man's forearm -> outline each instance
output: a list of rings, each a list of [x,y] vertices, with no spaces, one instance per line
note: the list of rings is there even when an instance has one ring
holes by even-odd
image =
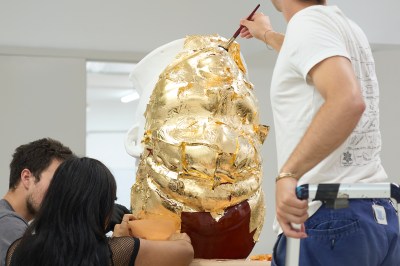
[[[282,46],[284,39],[284,34],[276,32],[271,30],[264,33],[264,42],[278,52],[279,52]]]

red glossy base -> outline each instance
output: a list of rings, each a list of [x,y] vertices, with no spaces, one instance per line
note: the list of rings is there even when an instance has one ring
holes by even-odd
[[[185,232],[190,236],[194,250],[194,254],[195,258],[212,259],[244,259],[250,254],[255,244],[253,237],[255,231],[249,233],[249,226],[251,211],[247,200],[234,206],[230,207],[225,210],[225,214],[217,223],[208,212],[199,212],[195,213],[183,212],[181,215],[182,222],[181,227],[181,232]]]

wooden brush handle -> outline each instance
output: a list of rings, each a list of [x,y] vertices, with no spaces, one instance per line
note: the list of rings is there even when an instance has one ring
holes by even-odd
[[[254,14],[260,6],[260,4],[258,4],[254,10],[252,12],[247,18],[247,20],[250,20]],[[236,38],[239,34],[241,30],[242,30],[244,26],[242,24],[235,33],[234,32],[233,38]]]

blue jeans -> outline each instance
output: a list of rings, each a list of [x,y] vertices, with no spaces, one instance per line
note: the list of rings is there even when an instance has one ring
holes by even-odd
[[[301,240],[300,257],[300,266],[352,266],[356,265],[369,266],[396,266],[400,265],[400,248],[399,223],[396,211],[388,199],[358,199],[356,200],[349,200],[349,207],[342,209],[334,209],[328,208],[324,205],[312,216],[305,223],[306,230],[308,237]],[[281,266],[285,265],[286,244],[286,237],[282,234],[279,235],[274,247],[272,265]],[[385,207],[387,221],[388,225],[379,224],[375,219],[372,207],[373,203]]]

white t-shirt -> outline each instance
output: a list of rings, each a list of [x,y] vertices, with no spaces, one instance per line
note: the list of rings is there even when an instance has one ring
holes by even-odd
[[[313,66],[325,59],[334,56],[342,56],[350,59],[361,86],[366,108],[356,128],[343,144],[301,178],[299,184],[337,183],[341,182],[346,183],[362,182],[366,183],[381,182],[387,178],[380,159],[381,139],[379,128],[379,89],[375,71],[374,62],[368,40],[360,28],[346,17],[336,6],[328,6],[316,5],[302,10],[295,14],[288,23],[285,39],[274,70],[271,87],[271,97],[276,135],[278,162],[278,170],[284,164],[300,140],[324,101],[317,89],[308,80],[308,73]]]
[[[301,177],[298,184],[341,183],[350,183],[361,182],[366,183],[381,182],[387,179],[387,174],[381,164],[380,156],[381,144],[381,137],[379,129],[379,87],[375,72],[374,62],[368,40],[360,28],[350,20],[336,6],[329,6],[315,5],[302,10],[295,14],[288,23],[285,39],[280,51],[273,74],[271,85],[271,99],[274,117],[278,162],[278,170],[282,167],[302,137],[324,101],[317,89],[310,82],[308,74],[312,67],[325,59],[334,56],[342,56],[351,60],[353,68],[360,83],[366,107],[360,121],[350,136],[345,140],[343,144],[312,169]],[[309,216],[315,213],[322,204],[318,200],[309,204]],[[276,219],[273,226],[275,232],[282,232]]]

